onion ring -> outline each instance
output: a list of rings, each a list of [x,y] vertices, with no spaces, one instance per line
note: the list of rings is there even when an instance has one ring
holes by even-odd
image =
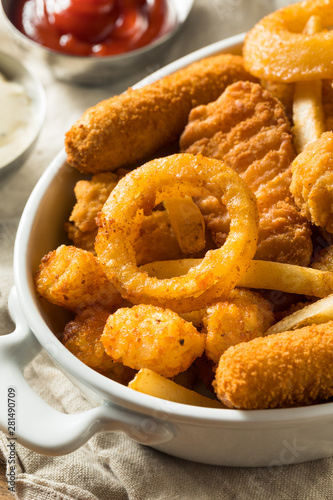
[[[96,251],[100,262],[107,276],[124,297],[135,304],[144,303],[169,308],[178,312],[189,312],[206,306],[217,297],[227,297],[246,271],[256,251],[258,232],[258,213],[255,197],[246,184],[237,173],[218,160],[189,154],[176,154],[167,157],[153,160],[131,172],[121,179],[103,207],[99,222],[99,229],[96,241]],[[134,246],[134,242],[139,233],[141,223],[145,215],[149,214],[155,206],[167,198],[186,195],[195,196],[213,195],[225,204],[231,219],[230,232],[224,245],[219,249],[208,251],[201,262],[189,270],[185,275],[168,279],[159,279],[151,276],[137,266]]]
[[[245,67],[251,74],[260,78],[271,79],[277,81],[290,82],[319,79],[333,78],[333,62],[332,57],[333,31],[324,31],[310,35],[302,32],[310,16],[318,16],[324,29],[333,24],[333,0],[309,0],[294,4],[278,10],[265,17],[255,25],[253,29],[249,31],[245,38],[243,50],[244,63]]]

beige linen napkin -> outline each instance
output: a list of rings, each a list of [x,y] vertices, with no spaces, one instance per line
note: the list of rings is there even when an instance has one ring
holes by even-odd
[[[289,465],[271,468],[228,468],[192,463],[166,455],[136,443],[122,433],[102,433],[91,438],[89,442],[73,453],[59,457],[50,457],[37,454],[17,444],[16,449],[16,497],[25,500],[55,499],[60,500],[115,500],[232,499],[239,500],[294,499],[324,500],[333,498],[333,458],[293,466],[293,455],[289,457]],[[247,30],[260,18],[273,9],[289,2],[285,1],[249,0],[196,0],[188,21],[164,57],[124,80],[115,82],[100,88],[77,87],[55,81],[47,68],[40,68],[31,61],[27,61],[41,79],[47,93],[48,111],[46,121],[35,151],[20,171],[8,176],[0,181],[0,306],[1,334],[9,333],[14,328],[7,312],[8,295],[13,282],[12,255],[16,229],[27,198],[39,177],[63,145],[63,135],[86,108],[111,95],[119,93],[162,65],[203,46],[221,39]],[[57,409],[69,413],[81,412],[90,407],[84,396],[53,364],[47,355],[42,351],[26,369],[27,380],[42,398]],[[20,56],[4,31],[0,19],[0,49]],[[0,432],[0,460],[7,462],[8,456],[7,437]]]
[[[89,442],[73,453],[59,457],[47,457],[32,452],[17,444],[17,467],[16,490],[17,498],[28,500],[46,500],[52,498],[60,500],[195,500],[215,499],[228,500],[265,500],[269,499],[304,500],[332,499],[333,486],[333,463],[332,459],[320,460],[304,464],[270,468],[232,468],[204,465],[175,458],[136,443],[122,433],[102,433],[91,438]],[[42,353],[27,367],[25,375],[34,389],[50,404],[60,411],[73,413],[86,410],[89,405],[78,389],[55,367],[46,354]],[[0,435],[0,451],[6,456],[7,437]],[[291,453],[288,458],[293,464],[293,457]]]

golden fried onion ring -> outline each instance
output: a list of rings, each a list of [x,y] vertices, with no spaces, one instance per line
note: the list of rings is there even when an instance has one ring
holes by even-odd
[[[326,30],[310,35],[302,32],[310,16],[318,16],[321,21],[323,28],[333,25],[333,0],[308,0],[285,7],[270,14],[257,23],[248,33],[245,38],[243,52],[245,68],[252,74],[260,78],[271,79],[277,81],[292,82],[306,80],[333,78],[333,61],[332,57],[333,31]]]
[[[106,274],[123,296],[134,304],[143,303],[169,308],[178,312],[188,312],[204,307],[218,296],[227,297],[247,269],[256,251],[258,232],[258,217],[256,199],[244,181],[230,168],[218,160],[189,154],[176,154],[171,156],[153,160],[133,171],[121,179],[104,206],[100,217],[96,248],[98,258]],[[208,251],[204,259],[182,276],[166,279],[151,277],[137,266],[134,246],[144,215],[149,214],[154,207],[166,198],[185,195],[196,196],[212,195],[225,204],[231,219],[230,232],[224,245],[219,249]]]

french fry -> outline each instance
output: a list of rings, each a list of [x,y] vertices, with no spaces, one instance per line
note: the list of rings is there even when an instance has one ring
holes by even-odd
[[[313,324],[321,324],[333,320],[333,294],[330,295],[313,303],[303,308],[284,318],[269,329],[264,335],[268,335],[296,329]]]
[[[247,272],[241,279],[237,286],[252,288],[276,290],[285,292],[312,296],[321,298],[326,296],[333,292],[333,273],[329,271],[320,271],[316,269],[282,263],[256,260],[253,260]]]
[[[244,276],[240,280],[236,285],[242,287],[260,289],[278,290],[285,292],[312,296],[320,298],[325,297],[333,292],[333,273],[329,271],[323,271],[316,269],[293,265],[275,262],[257,260],[253,260]],[[163,279],[184,274],[192,267],[200,263],[202,259],[181,259],[183,260],[165,261],[161,261],[143,265],[141,269],[158,278]]]
[[[301,153],[307,144],[319,138],[321,134],[325,131],[324,116],[322,106],[322,83],[320,79],[313,81],[304,81],[295,83],[294,91],[293,114],[293,119],[294,125],[293,129],[295,140],[296,152]],[[310,35],[322,31],[321,19],[317,16],[312,16],[309,19],[303,33]]]
[[[177,384],[174,382],[158,374],[151,370],[143,368],[139,371],[134,378],[127,386],[134,390],[166,400],[189,405],[214,408],[225,408],[221,403],[216,400],[211,399]]]
[[[184,197],[172,197],[164,200],[163,204],[168,213],[171,226],[175,234],[181,250],[185,253],[193,253],[198,252],[204,248],[206,243],[205,236],[205,223],[202,215],[197,205],[195,204],[190,196],[186,196]]]

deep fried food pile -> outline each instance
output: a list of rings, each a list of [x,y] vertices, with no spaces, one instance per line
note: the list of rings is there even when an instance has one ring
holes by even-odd
[[[260,22],[245,38],[244,57],[225,54],[205,59],[143,88],[129,90],[87,110],[65,137],[69,165],[93,176],[78,182],[75,189],[76,203],[65,226],[72,245],[63,244],[43,257],[36,275],[36,291],[50,302],[71,311],[73,318],[64,328],[63,343],[74,355],[93,370],[139,391],[186,404],[221,407],[220,403],[189,390],[203,382],[221,402],[231,408],[258,409],[306,405],[324,401],[333,396],[332,356],[333,306],[332,142],[332,90],[331,33],[321,29],[331,20],[333,0],[310,0],[284,8]],[[160,149],[172,144],[174,154],[168,156]],[[293,57],[280,47],[289,47]],[[315,84],[307,82],[315,76]]]

